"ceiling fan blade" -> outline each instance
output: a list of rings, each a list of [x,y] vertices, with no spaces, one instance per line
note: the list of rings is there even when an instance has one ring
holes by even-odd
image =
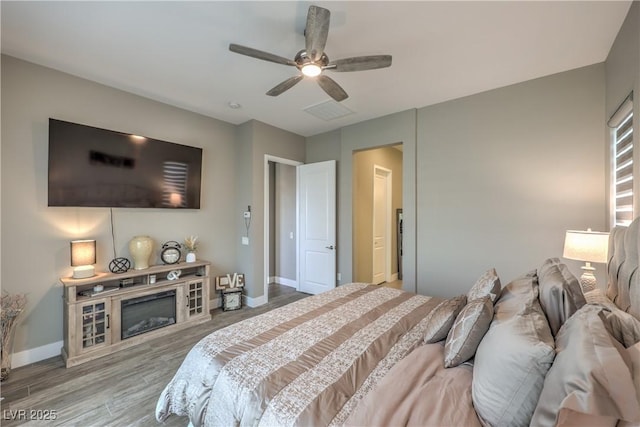
[[[305,31],[306,52],[313,61],[319,60],[324,51],[327,39],[330,22],[330,10],[313,5],[309,7]]]
[[[296,66],[295,62],[289,59],[273,54],[259,50],[244,46],[235,44],[229,44],[229,50],[236,53],[267,61],[276,63],[286,65]]]
[[[277,96],[289,89],[302,80],[304,76],[300,75],[297,75],[286,80],[276,86],[267,92],[266,94],[270,96]]]
[[[384,68],[391,66],[392,60],[392,55],[375,55],[371,56],[365,56],[346,58],[332,61],[324,68],[339,72],[347,72],[368,70]]]
[[[330,96],[336,101],[339,102],[344,100],[348,98],[348,94],[332,79],[324,75],[319,75],[316,79],[321,88]]]

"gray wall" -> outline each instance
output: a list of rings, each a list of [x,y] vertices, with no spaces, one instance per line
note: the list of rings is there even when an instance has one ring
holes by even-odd
[[[127,242],[136,234],[148,234],[159,244],[168,240],[182,241],[187,235],[199,235],[201,243],[197,257],[213,261],[213,273],[234,271],[236,267],[236,235],[229,225],[235,221],[234,203],[235,198],[234,162],[235,126],[13,58],[2,56],[2,157],[1,164],[2,186],[2,258],[1,283],[3,291],[28,293],[28,306],[17,331],[15,346],[16,353],[58,342],[63,339],[62,288],[56,278],[70,275],[69,242],[77,238],[97,238],[97,271],[107,271],[109,262],[113,257],[108,208],[49,208],[47,202],[48,120],[52,117],[203,148],[202,198],[200,210],[114,209],[115,248],[119,256],[128,256]]]
[[[249,304],[259,304],[265,301],[264,286],[267,277],[265,273],[264,239],[265,179],[265,156],[268,155],[300,162],[304,161],[305,155],[305,139],[300,136],[257,121],[252,120],[239,126],[237,130],[236,159],[237,163],[236,174],[236,185],[238,190],[236,196],[236,213],[237,217],[236,226],[239,236],[246,234],[242,213],[250,204],[252,208],[251,227],[249,231],[250,244],[246,246],[241,244],[240,237],[236,242],[239,271],[245,273],[245,290]]]
[[[405,223],[404,289],[437,296],[451,296],[465,292],[487,268],[495,267],[505,283],[522,273],[537,267],[546,257],[561,257],[564,236],[566,229],[605,229],[605,149],[603,143],[605,108],[604,64],[598,64],[436,105],[380,118],[307,139],[307,162],[324,160],[334,155],[339,162],[339,267],[344,284],[352,280],[352,253],[353,224],[352,213],[352,156],[356,150],[403,142],[403,200]],[[581,274],[576,263],[571,265],[574,273]]]
[[[604,65],[600,64],[530,81],[421,109],[418,113],[417,193],[418,203],[418,291],[428,295],[449,296],[465,292],[486,269],[495,267],[505,284],[518,275],[539,266],[546,257],[562,257],[565,230],[591,228],[601,231],[605,226],[605,163],[602,133],[604,126]]]

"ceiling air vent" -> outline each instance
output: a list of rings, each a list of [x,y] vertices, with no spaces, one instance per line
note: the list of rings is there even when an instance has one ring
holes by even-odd
[[[304,111],[316,117],[326,121],[330,121],[336,119],[341,118],[354,113],[354,112],[342,104],[333,100],[329,100],[324,102],[304,108]]]

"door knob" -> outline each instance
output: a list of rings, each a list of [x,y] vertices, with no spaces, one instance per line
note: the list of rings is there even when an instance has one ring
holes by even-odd
[[[335,249],[334,245],[329,245],[331,246],[326,246],[326,248],[330,250],[334,250]]]

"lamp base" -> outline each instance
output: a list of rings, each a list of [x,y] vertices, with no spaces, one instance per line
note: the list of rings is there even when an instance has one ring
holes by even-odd
[[[94,266],[90,265],[88,266],[79,266],[74,268],[72,278],[76,279],[80,279],[89,278],[95,276],[95,270]]]
[[[597,288],[597,280],[593,273],[595,270],[588,261],[585,265],[581,267],[584,271],[580,278],[580,283],[582,290],[583,294],[593,291]]]

